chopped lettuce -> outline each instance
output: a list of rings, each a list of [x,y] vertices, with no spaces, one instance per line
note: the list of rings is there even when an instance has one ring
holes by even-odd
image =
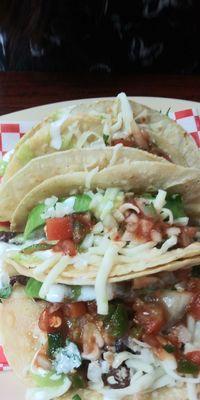
[[[45,205],[44,203],[40,203],[32,209],[28,217],[24,233],[24,238],[27,239],[34,230],[44,225],[45,223],[44,219],[41,216],[42,214],[45,210]]]
[[[12,292],[12,287],[9,283],[8,285],[4,286],[1,288],[0,289],[0,299],[7,299],[9,296],[10,298],[10,296]]]
[[[4,160],[0,160],[0,176],[2,176],[6,173],[5,172],[8,164],[9,163]]]
[[[27,283],[25,288],[25,292],[28,297],[35,298],[40,298],[39,294],[42,284],[42,282],[40,282],[33,278],[29,278],[28,282]]]
[[[27,164],[30,160],[34,158],[34,155],[28,144],[25,141],[18,149],[17,153],[17,157],[18,159],[21,163],[23,165]]]
[[[185,211],[184,210],[184,206],[182,198],[183,197],[179,194],[167,194],[166,199],[166,201],[164,207],[168,209],[172,212],[174,219],[183,218],[181,217],[186,217]],[[155,195],[151,193],[144,193],[141,197],[148,200],[153,202],[155,199],[157,195],[157,192]]]
[[[89,209],[90,204],[92,200],[90,196],[86,194],[81,194],[83,195],[76,195],[75,197],[75,201],[73,209],[74,209],[74,212],[78,213],[83,212],[87,212]]]
[[[31,264],[37,265],[38,262],[39,264],[42,260],[34,254],[28,255],[30,254],[24,254],[20,252],[16,253],[13,252],[10,256],[11,259],[25,266],[29,266]]]
[[[44,373],[42,374],[37,373],[31,374],[33,379],[38,387],[57,387],[63,384],[64,376],[63,374],[57,375],[55,370],[51,371],[44,371]]]
[[[71,299],[75,301],[77,301],[81,294],[81,286],[77,285],[73,285],[75,286],[71,286]]]
[[[167,208],[171,210],[173,214],[174,219],[176,219],[181,218],[186,216],[184,209],[183,201],[181,195],[179,194],[173,194],[171,195],[167,195],[166,200],[165,208]]]

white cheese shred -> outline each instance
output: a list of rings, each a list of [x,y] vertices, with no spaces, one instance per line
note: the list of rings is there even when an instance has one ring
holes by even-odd
[[[59,260],[61,258],[61,254],[57,253],[59,254],[56,254],[50,258],[44,261],[39,265],[35,268],[33,270],[34,275],[39,275],[43,273],[47,270],[54,266]]]
[[[198,400],[197,394],[196,385],[192,383],[187,383],[187,390],[188,396],[188,400]]]
[[[123,127],[127,135],[129,135],[134,132],[138,132],[139,129],[133,117],[133,113],[128,99],[125,93],[121,92],[123,93],[118,94],[117,98],[119,99],[121,107],[122,118],[123,122]]]
[[[160,212],[163,208],[166,202],[166,198],[167,192],[163,190],[158,190],[158,193],[155,199],[154,201],[153,199],[153,203],[155,210],[156,208],[156,211]]]
[[[90,189],[91,183],[94,176],[95,176],[99,169],[98,167],[97,167],[93,169],[86,174],[86,177],[85,182],[86,188]]]
[[[108,302],[107,285],[107,280],[110,272],[114,264],[118,249],[116,245],[112,244],[110,244],[105,252],[105,253],[98,271],[95,284],[95,288],[97,307],[98,314],[105,315],[109,314],[108,313]]]
[[[63,256],[60,260],[51,270],[45,279],[39,293],[39,295],[41,298],[45,298],[45,297],[48,292],[49,286],[56,281],[57,277],[61,274],[70,262],[70,257],[68,256]]]

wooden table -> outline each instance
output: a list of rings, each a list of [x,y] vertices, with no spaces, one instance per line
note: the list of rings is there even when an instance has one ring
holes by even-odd
[[[121,91],[125,91],[128,95],[139,96],[146,96],[169,97],[191,100],[200,102],[200,76],[148,75],[116,75],[112,76],[108,75],[90,75],[74,76],[68,74],[52,73],[24,72],[0,72],[0,115],[39,105],[60,101],[82,98],[109,96],[115,95]]]

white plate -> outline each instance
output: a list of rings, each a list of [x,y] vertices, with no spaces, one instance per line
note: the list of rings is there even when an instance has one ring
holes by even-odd
[[[39,120],[43,118],[51,112],[56,109],[64,107],[70,104],[72,104],[85,101],[86,103],[92,99],[87,99],[85,100],[81,100],[67,101],[49,104],[24,110],[17,112],[1,116],[0,119],[5,122],[26,121],[30,120],[32,121]],[[195,108],[200,111],[200,103],[190,101],[175,99],[165,98],[143,97],[131,97],[136,101],[158,110],[167,111],[170,107],[172,111],[177,111],[189,108]],[[20,381],[14,376],[12,372],[7,372],[3,373],[0,373],[0,399],[5,400],[25,400],[25,391]]]

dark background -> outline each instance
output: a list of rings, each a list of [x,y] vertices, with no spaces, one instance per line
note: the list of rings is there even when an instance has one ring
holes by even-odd
[[[84,0],[0,0],[0,71],[62,71],[72,73],[95,73],[99,74],[132,73],[153,73],[198,74],[200,70],[200,0]]]

